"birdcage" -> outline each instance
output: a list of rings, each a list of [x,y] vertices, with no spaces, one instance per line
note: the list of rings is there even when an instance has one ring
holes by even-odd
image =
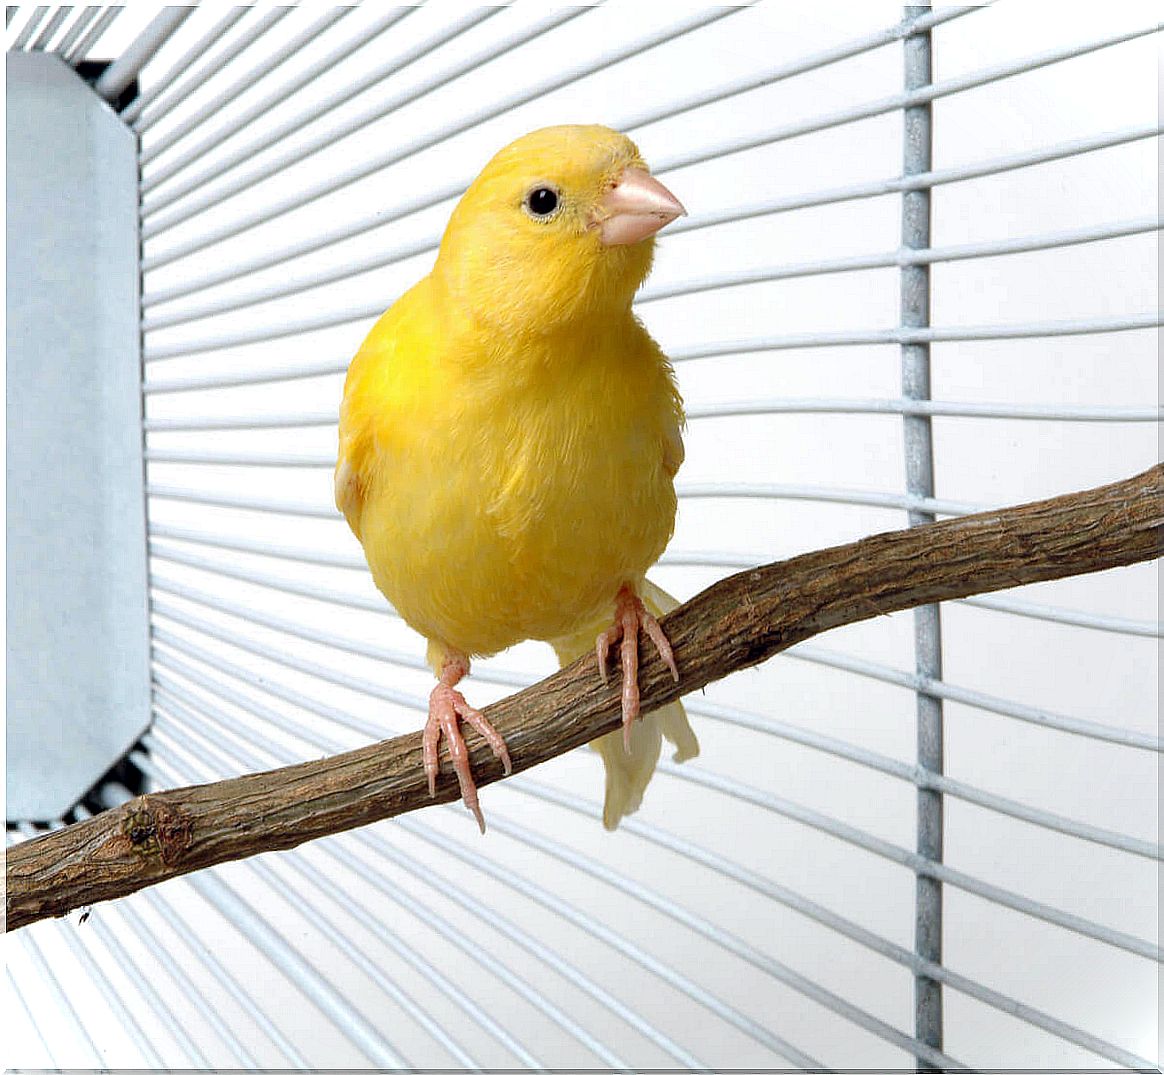
[[[1158,460],[1157,11],[1145,4],[905,8],[874,4],[673,8],[612,0],[601,6],[8,7],[8,846],[156,789],[280,766],[418,728],[430,682],[422,645],[379,596],[330,496],[337,408],[345,366],[375,317],[429,268],[451,206],[488,157],[518,134],[555,122],[601,122],[630,133],[691,214],[666,230],[636,310],[674,361],[689,414],[676,534],[652,577],[682,600],[736,570],[875,533],[1070,491],[1132,475]],[[641,810],[612,834],[602,830],[598,758],[580,750],[483,791],[489,833],[481,839],[456,803],[193,874],[7,934],[4,1061],[14,1067],[748,1068],[1155,1067],[1159,1026],[1158,622],[1154,563],[871,619],[688,697],[703,755],[681,766],[663,761]],[[481,705],[554,669],[545,647],[529,644],[475,665],[466,690]]]

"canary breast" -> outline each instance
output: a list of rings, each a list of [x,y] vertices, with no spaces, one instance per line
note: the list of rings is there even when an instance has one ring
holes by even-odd
[[[381,331],[379,349],[373,335],[349,378],[344,419],[350,456],[356,455],[362,498],[358,529],[375,582],[409,624],[432,641],[471,655],[491,654],[524,639],[554,639],[609,616],[619,585],[639,580],[662,552],[673,530],[676,502],[667,448],[677,438],[678,402],[669,368],[652,340],[628,313],[624,322],[550,337],[511,341],[476,338],[446,323],[435,328],[409,306],[426,306],[414,296]]]

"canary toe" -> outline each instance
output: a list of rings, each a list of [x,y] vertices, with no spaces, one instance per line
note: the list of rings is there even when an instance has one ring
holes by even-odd
[[[440,738],[444,738],[464,803],[477,819],[479,827],[484,831],[484,822],[480,809],[476,787],[469,762],[469,752],[460,729],[458,710],[469,709],[462,695],[444,684],[439,684],[430,695],[429,714],[423,741],[425,748],[432,741],[431,762],[426,748],[425,765],[431,794],[435,794],[435,781],[439,771],[439,759],[436,752]]]
[[[461,720],[469,724],[484,738],[497,758],[502,762],[506,775],[512,772],[511,760],[505,741],[483,714],[469,705],[462,694],[453,687],[468,672],[468,662],[463,657],[448,660],[442,669],[440,681],[430,694],[428,718],[422,738],[423,760],[430,796],[435,795],[436,780],[439,774],[439,744],[441,737],[445,738],[463,802],[476,819],[481,832],[485,833],[485,824],[469,759],[469,751],[460,728]]]
[[[427,779],[430,798],[435,796],[435,785],[439,770],[438,746],[441,729],[441,721],[434,716],[434,699],[430,695],[429,715],[422,737],[423,766]]]
[[[643,629],[654,644],[658,654],[668,668],[674,682],[679,683],[679,674],[672,647],[656,618],[649,612],[644,609],[642,615],[642,625]]]
[[[638,680],[639,662],[639,631],[643,631],[651,640],[675,682],[679,682],[679,675],[672,648],[659,623],[629,586],[624,585],[616,598],[615,623],[596,639],[596,653],[599,670],[603,683],[607,682],[607,662],[611,646],[618,642],[622,676],[621,703],[624,746],[629,754],[631,750],[631,726],[641,715],[641,700]]]
[[[607,666],[611,645],[618,641],[620,633],[620,629],[617,623],[596,637],[596,655],[599,673],[604,685],[609,682],[608,670]]]
[[[625,611],[621,618],[622,643],[620,649],[620,660],[623,677],[621,699],[624,745],[628,753],[631,749],[630,738],[630,730],[634,720],[641,716],[640,695],[638,684],[638,622],[632,611]]]
[[[458,715],[478,732],[491,748],[494,754],[502,763],[506,775],[512,774],[512,765],[509,753],[503,738],[481,712],[474,709],[466,704],[463,698],[456,705]]]

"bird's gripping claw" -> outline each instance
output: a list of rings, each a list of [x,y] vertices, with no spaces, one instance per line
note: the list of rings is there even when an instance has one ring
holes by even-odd
[[[604,684],[608,682],[607,663],[611,646],[620,641],[620,660],[623,677],[621,699],[624,746],[629,754],[631,749],[630,732],[633,721],[641,716],[640,697],[638,682],[639,653],[638,640],[640,629],[651,639],[660,657],[668,668],[675,682],[679,683],[679,675],[672,648],[656,618],[650,613],[629,585],[623,585],[617,594],[614,624],[596,638],[596,652],[598,667]]]
[[[441,669],[440,681],[430,694],[429,713],[422,740],[424,769],[427,776],[430,796],[435,796],[439,764],[438,750],[440,737],[444,735],[465,806],[475,816],[481,832],[485,833],[485,825],[469,760],[469,753],[459,726],[461,720],[468,722],[486,741],[503,766],[506,776],[512,772],[511,760],[504,740],[482,713],[468,705],[463,694],[454,687],[469,672],[469,661],[459,654],[446,660]]]

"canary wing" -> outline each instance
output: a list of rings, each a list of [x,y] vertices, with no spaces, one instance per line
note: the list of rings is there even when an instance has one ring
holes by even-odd
[[[345,393],[340,413],[339,434],[339,448],[334,480],[335,503],[357,538],[361,538],[361,521],[366,483],[362,478],[361,471],[364,453],[363,446],[364,437],[351,402],[351,392],[354,381],[352,374],[361,356],[357,355],[350,368],[345,387]]]
[[[671,478],[675,477],[685,458],[685,451],[681,434],[682,417],[677,415],[675,422],[667,429],[663,446],[663,461],[665,470]]]
[[[397,335],[395,321],[391,308],[372,330],[350,364],[345,383],[339,418],[338,456],[334,479],[335,503],[357,538],[362,540],[362,519],[365,502],[376,462],[376,417],[387,402],[384,398],[383,372],[396,350]]]
[[[363,498],[358,473],[350,461],[342,455],[337,462],[334,480],[335,504],[345,517],[355,536],[360,539],[360,520],[362,512]]]
[[[663,459],[664,467],[669,477],[674,478],[685,459],[685,450],[682,438],[682,433],[685,423],[685,413],[672,366],[653,339],[646,337],[654,348],[666,379],[669,392],[669,412],[665,425],[663,447]]]

